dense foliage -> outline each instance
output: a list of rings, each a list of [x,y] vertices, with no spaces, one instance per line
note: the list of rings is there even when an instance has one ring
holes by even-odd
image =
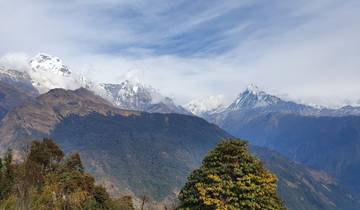
[[[108,209],[133,209],[132,205],[131,198],[127,197],[117,200],[111,199],[109,195],[103,187],[94,185],[94,178],[90,175],[84,172],[84,168],[80,158],[79,154],[73,154],[65,158],[64,154],[56,144],[51,139],[45,139],[42,141],[34,141],[32,142],[24,160],[20,163],[14,163],[11,150],[5,155],[4,160],[0,160],[0,209],[37,209],[35,210],[50,209],[54,210],[59,209]]]
[[[247,149],[247,143],[243,141],[230,139],[223,141],[213,150],[206,156],[201,167],[193,172],[189,177],[188,181],[180,192],[179,197],[181,204],[180,209],[208,210],[217,209],[222,210],[251,209],[284,209],[283,205],[276,193],[276,177],[264,168],[263,164],[249,153]]]

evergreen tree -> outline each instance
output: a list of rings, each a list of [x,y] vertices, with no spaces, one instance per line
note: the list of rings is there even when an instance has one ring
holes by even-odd
[[[285,209],[281,200],[277,197],[276,188],[276,177],[264,168],[263,164],[257,159],[249,153],[246,142],[236,139],[227,139],[222,141],[219,145],[206,156],[201,167],[193,172],[188,178],[188,182],[184,186],[179,195],[180,205],[179,209],[206,210],[234,210],[243,209],[247,210],[268,209],[270,210]]]

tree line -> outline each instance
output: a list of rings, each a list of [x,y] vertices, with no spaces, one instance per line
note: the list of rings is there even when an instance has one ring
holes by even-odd
[[[62,150],[50,139],[44,139],[40,141],[32,141],[23,161],[15,163],[13,159],[13,153],[9,150],[0,161],[0,209],[19,210],[33,209],[38,210],[70,210],[74,209],[91,210],[134,210],[132,198],[128,196],[117,199],[111,198],[104,187],[96,185],[94,179],[90,174],[86,173],[79,154],[77,153],[65,156]],[[225,139],[218,144],[204,159],[200,168],[193,171],[178,196],[179,204],[177,210],[255,210],[266,209],[271,210],[286,209],[283,203],[278,197],[276,191],[276,176],[266,170],[262,163],[248,151],[246,142],[238,139]],[[144,209],[144,200],[142,201],[141,209]]]

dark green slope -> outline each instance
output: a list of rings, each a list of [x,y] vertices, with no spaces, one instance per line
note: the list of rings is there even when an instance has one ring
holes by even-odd
[[[185,179],[194,168],[198,167],[202,159],[210,148],[213,148],[220,138],[228,135],[217,127],[207,123],[199,118],[173,114],[168,115],[143,113],[139,116],[124,117],[120,116],[105,116],[94,114],[85,117],[71,116],[65,119],[57,126],[52,135],[67,152],[76,149],[81,151],[93,173],[100,177],[109,175],[117,181],[120,186],[127,187],[138,196],[147,195],[161,202],[167,195],[174,199],[176,193],[185,182]],[[267,167],[279,177],[279,193],[289,209],[339,209],[360,208],[356,195],[341,187],[336,181],[325,174],[312,170],[288,160],[277,153],[260,147],[252,147],[252,151],[265,162]]]
[[[228,135],[222,130],[216,126],[208,123],[204,119],[175,114],[152,114],[142,113],[141,115],[125,117],[119,115],[111,116],[105,116],[97,114],[91,114],[85,117],[73,116],[68,117],[58,124],[51,135],[62,147],[65,151],[78,150],[90,159],[84,161],[88,163],[92,161],[97,162],[98,165],[92,167],[94,174],[99,164],[103,169],[105,174],[109,174],[115,179],[120,181],[120,185],[128,187],[138,196],[147,195],[159,201],[170,195],[175,198],[175,194],[183,184],[186,177],[195,167],[199,165],[202,159],[210,148],[214,147],[219,140]]]

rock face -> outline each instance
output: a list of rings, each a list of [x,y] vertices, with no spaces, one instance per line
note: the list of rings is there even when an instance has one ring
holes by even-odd
[[[69,90],[55,89],[38,97],[33,101],[27,102],[9,112],[2,122],[0,129],[0,136],[5,137],[0,140],[2,150],[8,147],[19,149],[33,138],[40,138],[45,136],[54,138],[64,151],[69,152],[78,151],[90,173],[94,174],[98,181],[104,183],[115,194],[129,194],[139,197],[145,195],[150,197],[153,201],[167,203],[173,200],[189,174],[194,169],[199,166],[207,151],[215,146],[221,138],[231,136],[218,127],[198,117],[176,114],[169,114],[149,113],[123,110],[114,107],[107,101],[85,89]],[[280,181],[279,190],[289,209],[350,209],[358,209],[357,195],[345,190],[338,186],[336,181],[318,181],[316,176],[304,167],[293,163],[274,152],[256,147],[254,150],[257,155],[265,160],[269,169],[278,175]]]

